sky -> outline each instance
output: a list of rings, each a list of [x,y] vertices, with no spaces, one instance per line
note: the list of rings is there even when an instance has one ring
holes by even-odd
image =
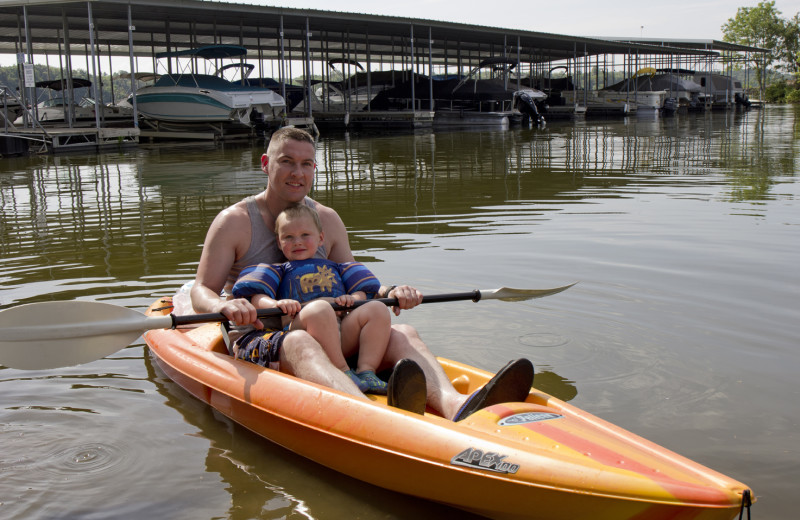
[[[755,7],[759,0],[673,0],[663,1],[641,0],[495,0],[406,0],[398,1],[350,0],[333,9],[330,0],[237,0],[242,3],[302,9],[337,10],[357,13],[427,19],[578,36],[597,36],[684,39],[722,39],[721,26],[735,16],[739,7]],[[800,0],[775,0],[775,6],[785,20],[800,12]]]

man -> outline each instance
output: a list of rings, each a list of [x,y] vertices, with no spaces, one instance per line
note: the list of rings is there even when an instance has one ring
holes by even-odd
[[[324,241],[317,254],[339,263],[354,261],[345,226],[336,211],[306,197],[312,188],[316,166],[314,138],[304,130],[283,127],[272,136],[266,153],[262,157],[262,170],[268,175],[268,185],[264,191],[224,210],[214,219],[207,234],[191,295],[194,311],[221,313],[238,325],[251,324],[260,329],[264,325],[257,317],[257,309],[246,299],[220,299],[223,288],[228,293],[242,268],[257,263],[275,263],[283,260],[274,237],[275,217],[290,205],[300,203],[311,205],[317,210],[324,230]],[[388,348],[379,370],[396,367],[389,383],[390,404],[422,413],[426,403],[419,399],[427,393],[427,404],[447,418],[461,420],[477,409],[499,402],[522,400],[529,393],[534,370],[527,360],[519,360],[506,367],[484,388],[468,397],[455,390],[441,367],[413,328],[407,325],[393,325]],[[297,330],[279,337],[269,336],[265,341],[264,363],[301,378],[362,398],[367,399],[348,376],[333,366],[319,344],[305,331]],[[395,312],[412,308],[421,303],[423,295],[413,287],[403,286],[381,287],[380,296],[397,298],[399,305]]]

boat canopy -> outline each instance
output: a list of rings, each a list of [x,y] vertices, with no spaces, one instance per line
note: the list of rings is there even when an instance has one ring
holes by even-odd
[[[612,91],[637,91],[641,92],[648,91],[675,91],[698,92],[702,90],[701,86],[695,82],[688,79],[682,78],[674,74],[648,74],[626,79],[607,87],[601,90]]]
[[[481,61],[477,67],[478,68],[484,67],[492,65],[506,65],[515,66],[519,63],[515,60],[505,57],[491,57]]]
[[[155,54],[157,59],[177,57],[195,56],[207,59],[216,59],[237,57],[246,55],[248,50],[244,47],[235,45],[211,45],[192,49],[188,49],[177,51],[163,52]]]
[[[334,69],[336,65],[351,65],[355,66],[358,70],[365,71],[364,67],[356,60],[348,59],[332,59],[328,61],[329,68]]]
[[[655,70],[660,73],[669,73],[681,75],[694,75],[697,71],[689,69],[673,68],[660,68]]]
[[[59,79],[57,80],[44,80],[36,82],[35,85],[38,88],[46,88],[57,91],[61,91],[67,89],[69,82],[67,79]],[[81,78],[72,78],[72,88],[75,89],[80,88],[89,87],[93,84],[89,80]]]
[[[451,94],[453,94],[471,80],[479,81],[478,75],[482,69],[490,68],[493,72],[500,72],[504,74],[510,73],[517,65],[517,61],[504,57],[491,57],[483,60],[476,66],[452,88]],[[502,90],[507,90],[504,86]]]

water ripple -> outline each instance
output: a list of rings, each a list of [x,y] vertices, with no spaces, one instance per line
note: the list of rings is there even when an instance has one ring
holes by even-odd
[[[87,443],[63,448],[55,451],[41,461],[42,467],[48,472],[55,474],[67,475],[81,473],[97,473],[106,471],[127,463],[130,457],[126,451],[114,445],[98,443]]]
[[[39,475],[36,479],[46,479],[50,477],[74,476],[79,474],[92,475],[104,472],[110,472],[120,466],[128,466],[135,457],[128,451],[116,445],[105,443],[89,443],[85,442],[72,445],[62,445],[43,452],[38,452],[36,443],[42,439],[28,439],[33,441],[33,445],[26,451],[29,455],[14,460],[4,459],[0,460],[0,474],[10,478],[23,472],[28,475]],[[8,438],[15,437],[17,441],[23,442],[30,437],[26,432],[27,427],[20,425],[6,425],[3,432]]]

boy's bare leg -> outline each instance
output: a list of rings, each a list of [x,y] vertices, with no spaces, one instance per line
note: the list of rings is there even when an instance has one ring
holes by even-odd
[[[326,354],[333,366],[344,372],[349,368],[342,350],[338,321],[335,312],[329,303],[323,300],[317,300],[306,305],[296,316],[291,326],[291,330],[304,330],[314,338]]]
[[[371,302],[356,308],[342,320],[341,331],[341,338],[344,355],[348,357],[358,352],[357,372],[368,370],[375,371],[383,360],[388,346],[391,328],[391,315],[386,306],[379,302]]]

